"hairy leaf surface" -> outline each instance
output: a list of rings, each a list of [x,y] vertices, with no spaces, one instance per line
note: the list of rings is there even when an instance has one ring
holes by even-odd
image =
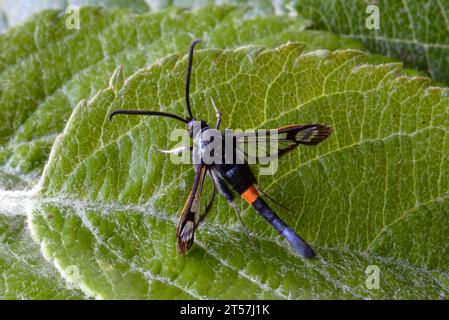
[[[418,68],[425,71],[435,80],[449,84],[449,0],[433,0],[425,1],[405,0],[401,1],[385,0],[374,1],[358,0],[293,0],[292,4],[296,8],[299,15],[312,19],[317,29],[328,30],[340,35],[362,41],[371,51],[398,58],[414,68]],[[379,29],[369,29],[366,25],[366,21],[374,11],[367,10],[368,5],[375,5],[379,11]]]
[[[448,228],[449,142],[447,134],[449,101],[447,89],[429,87],[429,79],[404,77],[398,64],[366,65],[367,54],[352,50],[303,52],[303,45],[290,43],[275,50],[265,50],[254,46],[232,50],[199,50],[195,56],[192,86],[192,105],[196,116],[211,123],[215,120],[210,96],[224,114],[223,127],[238,128],[271,128],[293,123],[327,123],[335,129],[333,135],[318,147],[304,147],[281,159],[276,175],[260,177],[260,185],[268,194],[294,210],[280,213],[293,228],[313,245],[318,255],[316,260],[304,261],[250,208],[242,203],[243,217],[252,233],[256,249],[248,242],[234,214],[223,199],[219,200],[208,218],[198,231],[196,243],[187,256],[177,256],[175,248],[175,229],[177,217],[190,188],[193,173],[191,166],[173,164],[157,150],[175,144],[169,141],[170,131],[183,125],[168,118],[123,117],[108,121],[108,112],[122,108],[154,109],[184,114],[183,88],[186,59],[179,55],[170,56],[147,68],[139,70],[123,84],[115,72],[111,86],[100,91],[90,100],[79,103],[61,136],[57,139],[44,174],[38,202],[32,213],[32,229],[48,257],[63,269],[76,264],[80,269],[79,286],[98,297],[109,298],[408,298],[446,298],[448,293]],[[380,285],[378,289],[367,286],[369,265],[380,269]]]
[[[56,135],[62,131],[70,114],[79,101],[92,95],[107,84],[108,78],[118,64],[122,64],[126,74],[132,74],[138,69],[148,65],[170,53],[186,51],[193,37],[204,38],[204,47],[228,48],[248,44],[275,46],[290,40],[307,43],[307,50],[350,48],[361,49],[362,45],[357,41],[340,38],[326,32],[314,31],[304,31],[309,22],[303,19],[271,16],[247,19],[243,17],[246,10],[234,7],[208,7],[192,12],[171,8],[155,14],[136,15],[125,10],[104,10],[97,8],[83,8],[80,12],[80,30],[68,30],[65,25],[68,16],[57,10],[46,11],[27,21],[24,25],[11,29],[0,37],[0,109],[0,164],[8,171],[21,176],[28,175],[28,179],[38,178],[47,159]]]

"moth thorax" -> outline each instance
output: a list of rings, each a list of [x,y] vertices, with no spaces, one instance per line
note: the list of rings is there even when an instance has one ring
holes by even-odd
[[[222,132],[215,129],[209,128],[202,131],[197,137],[197,144],[199,148],[199,151],[202,162],[206,164],[222,164],[225,154],[225,148],[223,136]]]

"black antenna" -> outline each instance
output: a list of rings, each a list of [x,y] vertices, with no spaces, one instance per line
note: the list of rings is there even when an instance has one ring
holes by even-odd
[[[201,39],[196,39],[191,42],[189,49],[188,61],[186,77],[185,86],[185,95],[187,110],[190,118],[185,119],[177,115],[164,112],[155,111],[133,110],[128,110],[122,109],[111,112],[109,116],[110,121],[114,116],[119,114],[134,115],[146,115],[161,116],[175,119],[183,122],[188,123],[193,117],[191,110],[189,97],[190,87],[190,79],[193,60],[193,54],[195,45],[201,41]]]
[[[193,60],[193,56],[194,48],[197,43],[201,42],[201,39],[196,39],[191,42],[189,49],[188,62],[186,75],[185,88],[185,95],[187,110],[189,114],[190,119],[194,118],[193,117],[191,110],[189,95],[190,95],[190,82],[191,72]]]
[[[112,112],[111,112],[109,116],[109,120],[112,120],[113,116],[120,114],[135,115],[148,115],[161,116],[171,118],[187,123],[188,121],[177,115],[163,112],[154,111],[134,110],[116,110]]]

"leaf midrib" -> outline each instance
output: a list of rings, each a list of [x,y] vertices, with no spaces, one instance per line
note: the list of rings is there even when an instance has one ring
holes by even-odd
[[[148,203],[152,203],[152,198],[146,204],[125,204],[114,201],[102,202],[104,201],[84,201],[67,197],[48,197],[36,196],[31,193],[16,192],[24,198],[20,201],[37,201],[41,203],[53,203],[62,206],[70,206],[75,208],[92,209],[98,210],[109,215],[111,211],[132,211],[145,214],[168,223],[175,227],[177,223],[175,216],[159,213],[153,210],[148,210]],[[397,265],[407,265],[407,267],[431,277],[436,283],[441,285],[441,290],[449,292],[432,273],[435,272],[444,274],[443,270],[435,269],[431,270],[417,266],[401,259],[385,257],[373,254],[365,251],[344,249],[336,247],[321,247],[318,251],[333,251],[366,257],[368,256],[377,258],[383,261]],[[274,294],[280,298],[287,299],[290,297],[279,292],[280,288],[274,289],[258,281],[240,269],[234,267],[208,249],[206,245],[198,239],[196,242],[203,251],[225,267],[230,269],[234,272],[258,286]],[[130,266],[133,270],[142,274],[149,280],[154,281],[158,281],[164,284],[173,286],[179,289],[195,298],[201,299],[206,297],[186,288],[165,277],[150,275],[141,268],[131,264]],[[296,259],[300,259],[286,247],[286,244],[276,240],[279,238],[265,237],[261,234],[253,233],[251,236],[260,241],[265,241],[280,247],[290,255]],[[101,240],[101,237],[90,224],[85,221],[86,217],[80,217],[84,226],[88,228],[95,237],[98,242],[104,245],[120,260],[120,252],[112,249]],[[219,225],[211,220],[205,220],[201,231],[214,234],[215,230],[223,230],[223,224]],[[364,298],[364,296],[352,291],[345,285],[338,282],[340,281],[333,281],[334,285],[357,298]],[[324,271],[312,264],[310,267],[324,276],[329,276]],[[237,223],[232,225],[226,225],[225,229],[237,231],[236,227]],[[170,183],[174,184],[183,177],[179,177]]]
[[[123,204],[119,202],[110,201],[106,203],[99,201],[82,201],[70,198],[52,197],[39,197],[37,200],[41,203],[45,203],[56,204],[62,206],[69,206],[74,208],[91,209],[106,213],[106,215],[112,215],[111,211],[132,211],[144,214],[156,219],[169,223],[175,228],[177,224],[177,220],[175,216],[156,212],[155,210],[148,210],[148,203],[151,203],[151,198],[147,203],[136,205]],[[444,275],[444,271],[437,269],[429,269],[411,264],[407,261],[402,259],[381,256],[368,252],[343,248],[326,246],[324,247],[318,247],[318,252],[327,251],[345,253],[362,257],[373,257],[387,263],[392,263],[398,266],[405,265],[413,270],[428,276],[441,286],[441,290],[449,293],[449,290],[433,275],[433,271]],[[261,288],[268,288],[270,292],[284,299],[290,298],[278,292],[279,288],[275,289],[268,286],[264,283],[260,283],[242,270],[232,266],[224,260],[212,253],[202,241],[196,238],[195,243],[208,255],[219,262],[223,266],[230,269]],[[207,298],[199,294],[195,294],[172,281],[165,278],[153,275],[149,276],[147,271],[132,264],[129,264],[132,269],[144,275],[148,280],[159,281],[165,284],[171,285],[199,299]],[[204,220],[200,232],[206,232],[210,234],[214,234],[216,229],[222,231],[225,229],[236,231],[237,223],[232,225],[224,225],[215,223],[210,220]],[[271,243],[279,247],[295,259],[302,259],[291,251],[285,243],[275,240],[280,238],[265,237],[257,233],[250,234],[254,239]],[[83,225],[95,236],[96,241],[104,246],[121,261],[120,252],[112,249],[103,241],[101,236],[96,231],[89,223],[85,221],[86,217],[78,216],[81,220]],[[340,281],[333,281],[334,285],[357,298],[367,298],[352,291],[346,285],[338,283]],[[323,270],[313,264],[307,266],[318,272],[323,276],[329,276]]]
[[[167,215],[155,213],[154,210],[148,210],[148,206],[140,205],[126,205],[116,202],[110,202],[106,205],[102,202],[95,202],[91,201],[87,202],[64,198],[39,198],[39,202],[51,203],[55,203],[63,206],[80,207],[84,209],[88,208],[110,213],[110,209],[117,211],[132,211],[146,214],[154,218],[171,224],[175,227],[177,224],[176,218],[171,215]],[[153,274],[150,275],[147,270],[144,270],[131,262],[124,261],[119,252],[111,248],[108,244],[103,241],[101,236],[89,222],[86,222],[86,217],[83,215],[78,215],[81,220],[84,227],[86,227],[95,238],[97,243],[101,244],[111,252],[120,262],[130,266],[130,268],[142,274],[147,279],[153,281],[158,281],[164,284],[173,286],[181,290],[198,299],[209,298],[193,292],[176,284],[176,282],[164,277],[156,276]],[[282,298],[287,299],[287,296],[277,293],[276,290],[262,284],[243,272],[243,271],[230,265],[223,260],[211,254],[201,242],[198,238],[196,242],[204,251],[207,254],[227,268],[230,269],[246,279],[252,282],[261,288],[267,288],[273,293]],[[206,228],[213,226],[209,223],[204,223]]]

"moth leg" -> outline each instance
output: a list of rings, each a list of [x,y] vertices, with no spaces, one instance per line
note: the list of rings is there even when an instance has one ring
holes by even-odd
[[[222,116],[221,112],[219,112],[218,108],[216,106],[212,97],[210,97],[212,104],[214,108],[216,114],[217,120],[216,119],[215,129],[218,129],[220,125],[221,121],[221,116]]]
[[[191,146],[185,145],[186,146],[182,146],[168,150],[161,149],[157,149],[159,152],[167,154],[177,154],[177,155],[181,154],[185,151],[190,150],[190,152],[193,148]]]
[[[247,237],[253,246],[253,247],[257,247],[256,246],[254,242],[250,236],[248,229],[243,220],[241,216],[240,211],[236,203],[235,203],[233,194],[230,191],[222,179],[212,170],[211,173],[213,180],[217,190],[224,196],[230,205],[234,210],[242,226]]]
[[[285,206],[262,190],[256,185],[256,187],[257,191],[263,195],[265,197],[276,205],[281,208],[285,211],[290,214],[293,214],[294,211],[290,208],[286,206]]]

